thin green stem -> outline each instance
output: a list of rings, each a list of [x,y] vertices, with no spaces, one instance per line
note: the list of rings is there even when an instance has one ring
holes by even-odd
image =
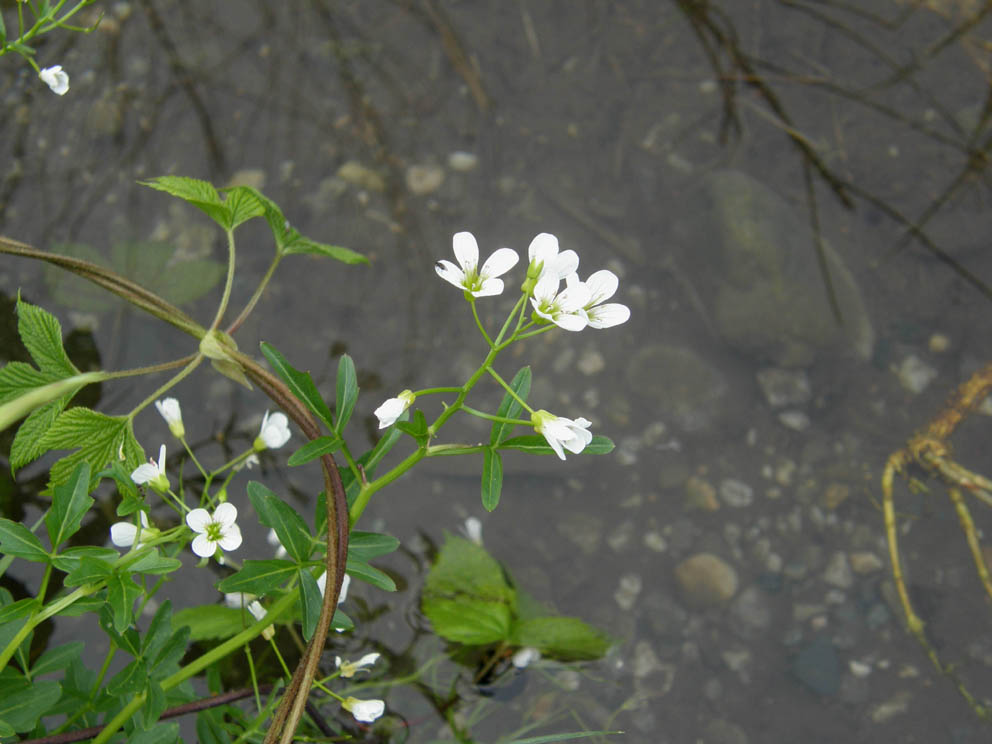
[[[448,456],[464,455],[484,452],[486,450],[490,449],[490,445],[472,445],[450,444],[429,446],[425,453],[425,457]]]
[[[218,328],[227,308],[233,286],[236,260],[236,253],[233,230],[227,229],[226,233],[228,244],[228,269],[223,294],[214,319],[209,330],[215,330]]]
[[[522,312],[525,307],[525,303],[527,298],[527,294],[523,294],[518,300],[509,314],[494,342],[490,346],[496,346],[500,344],[508,329],[512,322],[514,317],[518,312]],[[517,324],[519,329],[520,320]],[[513,335],[515,336],[516,330]]]
[[[493,342],[486,331],[479,317],[474,296],[469,296],[469,302],[475,322],[477,326],[490,348],[494,346]]]
[[[512,387],[490,366],[487,371],[507,392],[512,397],[522,406],[533,414],[534,409],[530,407],[524,399],[520,397]],[[507,423],[523,423],[528,426],[530,421],[522,422],[508,419]]]
[[[142,410],[159,398],[166,392],[176,385],[191,373],[205,358],[203,354],[195,354],[187,365],[169,380],[158,388],[154,392],[135,407],[127,416],[131,421]]]
[[[487,420],[496,422],[528,426],[532,424],[529,420],[524,420],[499,416],[483,412],[463,404],[461,409],[471,415]],[[510,390],[511,393],[518,401],[523,402],[517,395]]]
[[[456,393],[461,392],[462,388],[461,386],[445,386],[443,387],[436,387],[423,389],[414,391],[414,395],[418,397],[425,395],[447,393],[455,392]]]
[[[277,251],[265,274],[260,281],[249,301],[238,316],[229,326],[226,332],[231,335],[241,326],[253,310],[271,279],[282,258],[282,254]]]

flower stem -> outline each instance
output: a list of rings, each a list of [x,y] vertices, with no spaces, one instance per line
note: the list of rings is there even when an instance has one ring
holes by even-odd
[[[528,411],[532,413],[535,411],[527,403],[524,399],[519,396],[507,382],[490,366],[485,369],[516,401]],[[521,423],[525,425],[530,425],[529,421],[524,422],[515,420],[492,418],[495,420],[505,421],[511,423]],[[482,416],[486,418],[489,416]]]
[[[486,413],[472,408],[463,404],[462,409],[467,413],[480,418],[496,422],[528,426],[532,425],[529,420],[524,420],[499,416]],[[509,387],[508,389],[515,399],[526,405]]]
[[[235,243],[233,230],[228,229],[226,232],[228,244],[228,270],[222,297],[214,319],[209,330],[216,330],[219,326],[222,319],[226,311],[233,285],[236,257]]]
[[[476,305],[475,298],[471,297],[469,302],[471,307],[472,313],[477,326],[490,348],[494,346],[493,342],[486,331],[479,317]]]
[[[192,356],[191,361],[173,377],[161,386],[134,408],[127,416],[131,421],[142,410],[149,405],[191,373],[205,359],[204,355],[199,353]]]
[[[231,323],[226,332],[230,335],[234,333],[244,322],[250,314],[257,303],[274,273],[282,258],[282,254],[277,251],[265,274],[260,281],[249,301],[235,320]]]

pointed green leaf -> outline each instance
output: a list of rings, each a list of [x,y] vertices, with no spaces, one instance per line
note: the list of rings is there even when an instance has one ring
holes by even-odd
[[[503,476],[501,455],[491,447],[483,451],[484,459],[482,475],[481,490],[482,505],[489,512],[493,511],[499,503]]]
[[[510,438],[499,444],[498,449],[513,449],[536,455],[543,455],[554,454],[554,450],[548,445],[544,437],[540,435],[525,435]],[[591,454],[596,455],[609,453],[614,449],[615,445],[609,438],[601,435],[594,435],[591,441],[580,454]]]
[[[333,417],[329,409],[321,396],[308,372],[302,372],[293,368],[279,351],[269,344],[261,342],[261,351],[272,366],[277,375],[289,386],[294,395],[305,403],[309,409],[325,423],[329,429],[333,429]]]
[[[139,183],[175,196],[202,210],[225,230],[230,229],[232,221],[231,209],[222,201],[219,194],[213,185],[205,181],[186,177],[172,176],[163,176]]]
[[[308,442],[291,455],[286,462],[290,466],[298,466],[304,464],[320,457],[325,454],[332,453],[340,449],[343,444],[343,440],[339,437],[335,436],[322,436]]]
[[[65,669],[74,659],[78,659],[85,645],[82,641],[74,641],[48,649],[38,658],[31,668],[31,676],[36,677],[48,673]]]
[[[313,542],[305,522],[296,511],[273,492],[259,482],[252,481],[247,484],[247,493],[263,524],[275,530],[280,542],[290,556],[300,562],[308,560],[313,548]]]
[[[317,242],[297,234],[295,237],[290,236],[283,248],[284,254],[307,254],[332,258],[343,263],[352,265],[362,263],[368,263],[368,259],[359,253],[347,248]]]
[[[34,729],[40,717],[47,714],[58,701],[61,696],[61,687],[58,682],[45,680],[41,681],[35,680],[30,686],[14,691],[10,691],[0,696],[0,719],[16,732],[25,733]]]
[[[508,638],[511,622],[511,612],[506,604],[463,597],[448,599],[440,597],[423,597],[423,612],[431,622],[437,635],[451,641],[472,645],[486,645],[503,641]]]
[[[106,573],[112,572],[112,564],[121,556],[116,549],[96,546],[78,546],[69,548],[53,558],[52,563],[58,569],[66,573],[74,571],[80,567],[82,558],[86,557],[100,561],[107,565]]]
[[[385,534],[353,530],[349,536],[348,557],[357,561],[366,562],[374,558],[394,552],[399,547],[400,543],[395,537]]]
[[[45,518],[46,526],[53,550],[64,542],[79,530],[83,517],[95,501],[89,496],[90,466],[85,462],[80,462],[72,473],[67,482],[54,488],[51,508]]]
[[[231,229],[235,228],[241,224],[255,217],[263,216],[265,212],[262,202],[255,196],[254,189],[242,185],[224,189],[226,196],[225,203],[231,211]]]
[[[518,371],[511,382],[510,387],[521,399],[526,400],[530,391],[532,376],[530,366],[525,366]],[[518,418],[524,408],[508,391],[504,396],[498,409],[496,415],[503,418]],[[503,422],[493,422],[490,438],[490,444],[496,445],[508,437],[515,425]]]
[[[514,645],[535,647],[544,655],[553,657],[563,661],[588,660],[603,657],[613,641],[606,634],[575,617],[542,617],[515,623],[511,631],[510,640]]]
[[[71,377],[79,372],[69,359],[63,347],[62,328],[55,316],[40,308],[17,299],[18,331],[22,341],[40,370],[58,377]]]
[[[336,404],[337,420],[333,429],[340,435],[350,418],[357,400],[359,392],[356,369],[353,361],[349,355],[343,354],[339,361],[336,383]]]
[[[41,606],[41,602],[36,598],[25,598],[0,607],[0,626],[20,618],[26,617]]]
[[[43,547],[39,539],[23,525],[5,518],[0,518],[0,553],[24,558],[31,561],[46,562],[50,560],[49,554]]]
[[[146,680],[145,693],[146,697],[141,709],[141,724],[145,730],[133,737],[131,741],[143,741],[149,744],[160,742],[164,744],[176,741],[178,733],[178,724],[167,724],[155,725],[167,707],[167,703],[165,693],[160,683],[153,679]]]
[[[244,567],[236,573],[224,579],[217,584],[218,590],[225,593],[239,592],[263,595],[278,588],[291,578],[297,567],[296,563],[289,561],[276,559],[266,560],[249,560],[245,561]]]
[[[356,579],[364,581],[384,591],[391,592],[396,591],[396,586],[392,578],[380,570],[366,563],[349,558],[346,567],[347,573]]]
[[[114,696],[126,696],[131,697],[141,692],[145,687],[148,675],[147,664],[143,659],[136,659],[119,671],[107,684],[107,692]]]
[[[322,608],[323,596],[315,579],[310,571],[302,568],[299,571],[299,589],[302,612],[302,632],[304,640],[309,642],[316,628]]]
[[[152,548],[151,551],[145,554],[135,562],[126,568],[127,573],[133,573],[153,575],[164,575],[175,571],[182,567],[182,562],[178,559],[161,555],[157,548]]]
[[[133,614],[133,606],[135,601],[142,593],[142,589],[128,576],[116,574],[107,579],[108,594],[107,601],[113,613],[113,627],[119,633],[123,633],[127,629],[131,622]]]
[[[196,607],[184,608],[174,613],[172,620],[173,627],[178,628],[186,627],[189,632],[189,640],[193,642],[225,639],[237,634],[245,627],[245,615],[250,623],[252,617],[242,610],[219,605],[205,605]]]
[[[83,407],[74,407],[62,413],[42,439],[42,445],[50,449],[79,449],[75,453],[63,458],[52,466],[50,474],[52,484],[56,485],[67,481],[77,464],[82,461],[89,462],[92,473],[98,473],[109,463],[119,459],[130,472],[144,461],[144,453],[131,431],[131,421],[126,417],[110,417]],[[91,476],[91,487],[95,486],[95,476]]]

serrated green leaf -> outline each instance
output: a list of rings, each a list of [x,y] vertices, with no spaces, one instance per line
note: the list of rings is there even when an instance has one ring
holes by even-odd
[[[513,449],[536,455],[542,455],[555,454],[543,436],[534,434],[514,437],[504,440],[497,449]],[[594,435],[589,444],[583,449],[581,454],[589,454],[598,455],[610,453],[616,447],[610,438],[600,435]]]
[[[231,211],[231,229],[235,228],[241,224],[255,217],[263,216],[265,212],[263,204],[257,197],[254,189],[243,186],[237,186],[224,189],[226,196],[225,203]]]
[[[349,558],[346,567],[347,573],[356,579],[364,581],[384,591],[391,592],[396,591],[396,586],[394,581],[386,574],[380,570],[366,563]]]
[[[46,650],[31,667],[31,673],[33,677],[64,669],[70,665],[74,659],[78,659],[85,645],[82,641],[74,641]]]
[[[525,366],[518,371],[511,382],[510,387],[519,398],[526,400],[530,391],[532,376],[530,366]],[[503,418],[518,418],[523,408],[514,396],[507,392],[504,396],[498,409],[496,415]],[[515,425],[503,422],[493,422],[490,437],[490,445],[497,445],[509,436]]]
[[[125,468],[133,471],[144,459],[144,452],[132,433],[130,420],[126,417],[110,417],[83,407],[74,407],[62,413],[42,439],[42,446],[51,449],[79,449],[74,453],[61,459],[52,466],[50,476],[52,485],[58,485],[67,481],[78,462],[89,462],[92,473],[99,473],[107,464],[116,460],[121,461]],[[96,482],[90,482],[90,488],[94,487]]]
[[[343,354],[339,361],[336,382],[336,402],[337,420],[333,429],[340,435],[350,419],[359,395],[359,388],[357,382],[357,375],[354,363],[349,355]]]
[[[302,612],[302,632],[304,640],[309,642],[316,628],[322,608],[323,596],[315,579],[309,570],[301,568],[299,572],[299,589]]]
[[[47,714],[58,701],[61,696],[61,687],[58,682],[45,680],[39,681],[35,680],[29,687],[8,693],[0,696],[0,718],[17,733],[25,733],[34,729],[40,717]]]
[[[296,563],[289,561],[276,559],[264,560],[249,560],[245,561],[244,567],[236,573],[224,579],[217,584],[218,590],[225,593],[239,592],[263,595],[279,587],[285,582],[291,578],[297,567]]]
[[[261,523],[275,530],[280,542],[290,556],[299,562],[308,560],[313,549],[313,542],[307,525],[294,509],[269,489],[259,482],[252,481],[247,484],[247,493],[259,516]]]
[[[391,535],[354,530],[349,536],[348,557],[357,561],[366,562],[370,560],[395,551],[400,545],[400,541]]]
[[[224,229],[230,229],[232,220],[231,210],[221,199],[219,194],[213,185],[205,181],[186,177],[172,176],[163,176],[139,183],[170,194],[202,210]]]
[[[194,642],[225,639],[237,634],[245,627],[241,610],[219,605],[206,605],[196,607],[184,608],[173,614],[172,623],[174,628],[188,627],[189,631],[189,640]]]
[[[56,317],[41,308],[17,299],[18,333],[22,341],[40,370],[58,377],[70,377],[79,373],[78,369],[71,363],[63,347],[62,328]]]
[[[32,411],[18,429],[11,447],[10,461],[12,470],[16,470],[33,461],[48,451],[41,443],[44,435],[49,429],[68,404],[71,399],[82,386]]]
[[[132,619],[134,602],[142,593],[142,589],[128,576],[115,574],[107,580],[108,595],[107,600],[113,614],[113,627],[120,634],[130,625]]]
[[[268,343],[262,342],[260,346],[263,354],[272,366],[277,375],[285,382],[296,397],[303,401],[311,411],[327,425],[329,429],[333,429],[333,417],[329,409],[321,396],[308,372],[302,372],[292,367],[281,353]]]
[[[37,562],[48,562],[50,557],[38,538],[23,525],[5,518],[0,518],[0,552]]]
[[[481,497],[483,507],[490,512],[494,510],[498,504],[500,499],[503,476],[501,455],[491,447],[483,451],[484,459],[481,486]]]
[[[341,448],[343,441],[339,436],[322,436],[308,442],[296,451],[288,458],[287,463],[290,466],[298,466],[304,464],[320,457],[325,454],[332,453]]]
[[[13,361],[5,365],[0,371],[0,405],[20,397],[26,393],[60,379],[60,376],[38,370],[25,362]]]
[[[511,630],[510,640],[514,645],[535,647],[544,655],[567,661],[596,659],[602,657],[610,647],[612,641],[608,635],[577,618],[556,616],[536,618],[515,623]]]
[[[326,257],[351,265],[363,263],[368,263],[368,258],[348,248],[320,243],[297,234],[296,236],[290,235],[283,248],[284,254],[307,254]]]
[[[83,517],[95,501],[89,496],[90,466],[85,462],[80,462],[65,483],[53,488],[52,504],[45,518],[46,528],[54,550],[78,531]]]

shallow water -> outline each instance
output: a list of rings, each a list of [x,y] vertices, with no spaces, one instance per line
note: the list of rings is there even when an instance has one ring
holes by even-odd
[[[5,115],[0,122],[0,233],[43,248],[83,243],[96,249],[154,239],[175,245],[182,256],[223,258],[221,236],[201,216],[136,182],[166,172],[261,186],[303,234],[362,251],[372,265],[350,268],[297,256],[287,260],[238,340],[242,350],[270,340],[332,395],[335,356],[346,349],[361,370],[360,424],[372,429],[371,410],[402,388],[460,382],[484,350],[458,292],[438,279],[431,264],[451,255],[451,233],[471,230],[485,255],[504,244],[524,253],[533,235],[547,230],[581,255],[581,276],[605,266],[621,275],[619,298],[633,310],[631,322],[612,330],[542,336],[500,367],[509,376],[524,360],[534,366],[533,401],[564,416],[585,416],[620,445],[614,455],[557,461],[507,457],[502,504],[488,516],[478,503],[478,462],[433,462],[377,497],[362,524],[398,535],[408,550],[387,563],[405,587],[396,598],[355,586],[352,602],[393,608],[344,645],[355,652],[374,639],[400,668],[438,652],[415,609],[428,547],[470,515],[483,517],[485,543],[530,593],[611,631],[621,641],[607,660],[572,671],[549,663],[527,671],[523,691],[480,700],[465,682],[460,712],[479,741],[492,741],[539,721],[543,731],[621,728],[630,742],[894,741],[983,742],[989,732],[904,631],[888,571],[878,484],[884,459],[939,410],[945,396],[992,353],[985,327],[989,300],[969,277],[990,277],[986,175],[989,23],[962,3],[722,2],[386,2],[330,3],[137,3],[115,6],[95,33],[81,38],[52,37],[38,52],[42,65],[60,63],[71,73],[71,93],[58,99],[10,56],[0,66]],[[768,268],[766,253],[749,254],[764,275],[781,270],[779,288],[800,286],[833,328],[816,260],[816,231],[829,242],[859,288],[872,334],[866,347],[831,338],[788,353],[731,337],[727,323],[750,310],[719,311],[720,293],[739,269],[719,247],[725,216],[754,236],[775,235],[789,250]],[[933,481],[926,498],[899,489],[906,571],[935,643],[978,697],[992,697],[989,611],[946,493]],[[186,352],[185,339],[117,306],[76,313],[63,301],[77,294],[26,261],[3,259],[0,286],[56,311],[65,326],[92,325],[104,365],[121,368]],[[266,402],[203,370],[176,392],[190,407],[186,425],[207,440],[231,421],[249,439]],[[738,575],[732,598],[701,608],[680,588],[675,567],[699,552],[717,555]],[[392,690],[386,701],[417,743],[445,736],[443,719],[420,691]],[[743,215],[714,208],[712,183],[729,173],[779,201]],[[271,256],[263,228],[239,240],[242,303]],[[810,393],[774,408],[759,383],[759,371],[788,365],[793,392],[805,379]],[[981,472],[988,418],[973,417],[954,439],[959,459]],[[310,472],[269,469],[266,482],[309,498],[317,487]],[[912,356],[935,374],[921,392],[908,391],[894,370]],[[166,434],[154,413],[139,418],[137,433],[148,451]],[[104,391],[105,410],[126,410],[139,392],[122,385]],[[494,323],[514,300],[501,297],[479,305]],[[799,302],[771,314],[806,330]],[[426,194],[417,177],[444,175]],[[203,318],[212,311],[208,298],[189,308]],[[460,671],[452,663],[436,672],[445,683]],[[485,435],[468,426],[456,435],[471,441]]]

